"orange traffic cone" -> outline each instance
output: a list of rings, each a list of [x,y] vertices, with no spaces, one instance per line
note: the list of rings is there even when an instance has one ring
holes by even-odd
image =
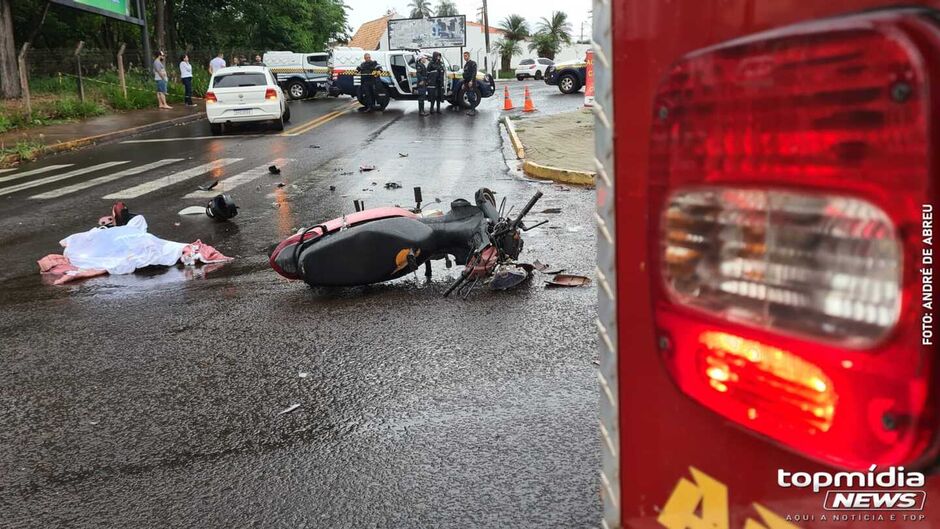
[[[504,86],[504,110],[513,110],[514,106],[510,97],[508,86]]]
[[[536,110],[532,101],[529,90],[529,88],[526,84],[524,91],[524,103],[523,112],[531,112]]]

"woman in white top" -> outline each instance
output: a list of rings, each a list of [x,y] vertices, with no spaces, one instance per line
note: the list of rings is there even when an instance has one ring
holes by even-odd
[[[195,106],[192,99],[192,80],[193,78],[192,67],[189,61],[188,54],[184,54],[181,59],[179,66],[181,80],[185,88],[185,104],[190,107]]]

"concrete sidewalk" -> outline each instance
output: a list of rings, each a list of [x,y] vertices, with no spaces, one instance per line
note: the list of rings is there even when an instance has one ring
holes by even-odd
[[[111,141],[142,133],[201,119],[205,116],[203,105],[188,107],[178,103],[172,110],[147,109],[110,114],[85,120],[12,131],[0,135],[0,148],[11,148],[22,142],[37,143],[44,146],[40,155],[75,149],[91,144]],[[8,166],[19,162],[18,155],[11,154],[0,158],[0,167]]]
[[[507,116],[505,122],[514,149],[517,155],[523,162],[522,169],[529,176],[580,185],[593,185],[595,176],[594,155],[594,119],[590,110],[582,109],[553,115],[512,119]]]

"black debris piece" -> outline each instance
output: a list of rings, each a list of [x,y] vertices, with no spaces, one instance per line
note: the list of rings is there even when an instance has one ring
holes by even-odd
[[[281,173],[281,170],[275,165],[271,165],[268,169],[270,173],[276,175]]]
[[[394,182],[387,182],[384,187],[387,189],[398,189],[402,188],[402,185],[398,183]]]
[[[205,191],[209,191],[213,189],[218,185],[219,181],[220,180],[212,180],[212,181],[203,185],[198,186],[198,189]]]

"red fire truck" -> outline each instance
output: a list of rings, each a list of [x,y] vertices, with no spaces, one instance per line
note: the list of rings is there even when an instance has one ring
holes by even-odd
[[[940,528],[940,367],[933,342],[933,216],[940,166],[940,1],[830,0],[596,0],[594,12],[599,314],[603,527],[690,529],[877,528]]]

